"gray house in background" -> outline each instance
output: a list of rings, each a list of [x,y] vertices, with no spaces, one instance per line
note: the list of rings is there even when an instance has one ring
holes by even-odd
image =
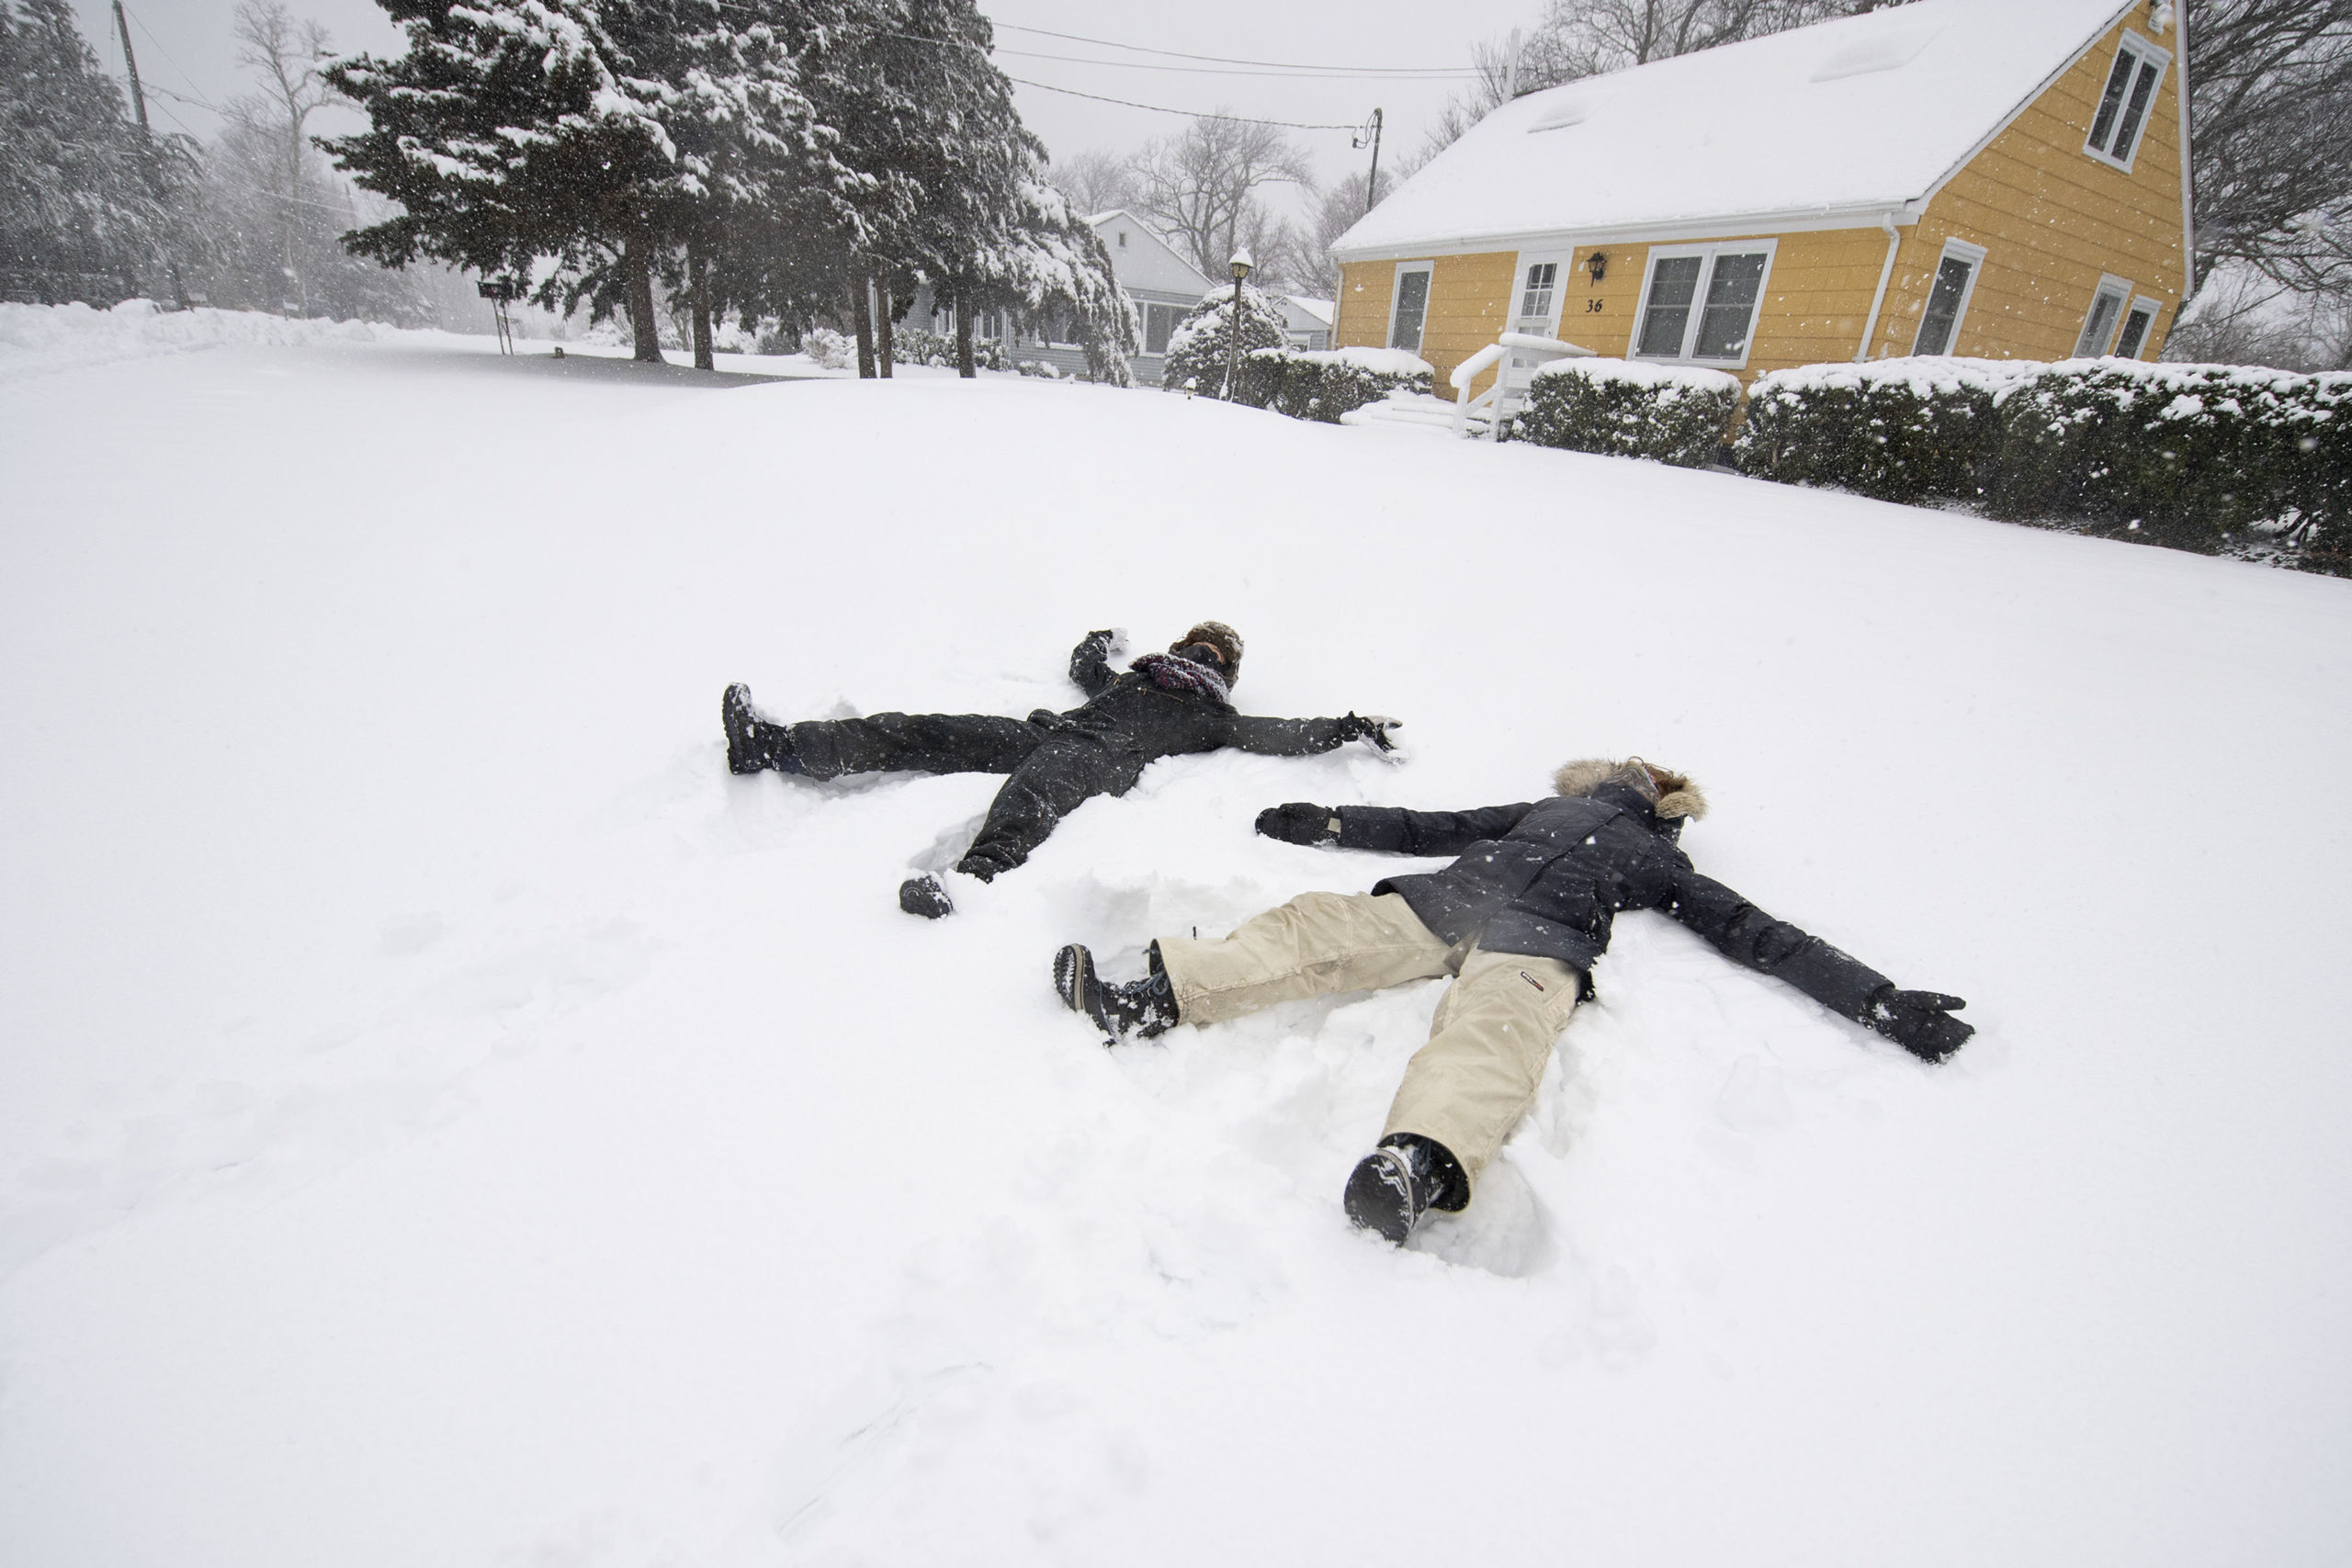
[[[1135,309],[1141,347],[1129,363],[1138,383],[1159,385],[1168,341],[1179,321],[1217,287],[1140,220],[1121,209],[1088,218],[1112,258],[1114,276]],[[1042,323],[1014,323],[1000,311],[976,317],[975,337],[1001,344],[1010,360],[1046,363],[1069,375],[1084,375],[1087,362],[1080,345],[1048,341]],[[953,314],[922,288],[904,319],[906,323],[945,334],[954,332]]]

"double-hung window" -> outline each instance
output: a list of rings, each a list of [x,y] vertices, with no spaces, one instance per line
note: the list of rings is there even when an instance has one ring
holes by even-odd
[[[2075,357],[2081,358],[2103,356],[2109,353],[2132,292],[2132,284],[2127,280],[2103,275],[2098,288],[2075,349]]]
[[[1396,270],[1388,346],[1417,353],[1420,351],[1430,299],[1432,263],[1427,262],[1399,264]]]
[[[2153,108],[2170,54],[2136,34],[2127,31],[2118,51],[2095,113],[2084,151],[2091,156],[2129,172]]]
[[[1940,355],[1951,354],[1986,254],[1984,248],[1956,239],[1946,240],[1912,352],[1917,355]]]
[[[2154,322],[2163,308],[2160,300],[2143,297],[2133,300],[2113,351],[2116,356],[2135,359],[2142,357],[2148,344]]]
[[[1185,312],[1182,308],[1168,304],[1148,303],[1144,306],[1145,324],[1143,352],[1148,355],[1164,355],[1174,329]]]
[[[1652,248],[1632,351],[1638,357],[1686,360],[1738,367],[1746,363],[1776,243],[1769,241],[1710,245]]]

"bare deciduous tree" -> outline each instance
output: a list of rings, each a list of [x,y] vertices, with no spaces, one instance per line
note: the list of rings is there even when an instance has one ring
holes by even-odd
[[[2193,0],[2188,12],[2196,237],[2200,276],[2222,262],[2239,260],[2297,291],[2352,292],[2352,0]]]
[[[1091,150],[1052,163],[1046,179],[1069,199],[1074,210],[1085,215],[1136,206],[1136,185],[1132,158],[1099,150]]]
[[[1278,127],[1216,115],[1198,117],[1181,135],[1148,144],[1133,160],[1136,208],[1150,218],[1213,279],[1227,276],[1227,262],[1237,248],[1272,233],[1272,222],[1257,193],[1270,186],[1287,184],[1313,188],[1312,166]]]
[[[300,255],[304,208],[313,199],[317,159],[306,135],[309,118],[341,96],[326,82],[323,73],[331,53],[328,31],[317,20],[295,18],[281,0],[240,0],[233,16],[239,63],[257,73],[262,91],[229,101],[231,125],[272,148],[275,169],[268,195],[279,205],[280,253],[290,303],[306,314],[311,303]]]

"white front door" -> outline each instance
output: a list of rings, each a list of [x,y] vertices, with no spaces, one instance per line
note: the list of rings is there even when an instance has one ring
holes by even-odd
[[[1533,335],[1556,338],[1563,299],[1571,281],[1569,272],[1570,252],[1520,253],[1510,317],[1510,331]]]

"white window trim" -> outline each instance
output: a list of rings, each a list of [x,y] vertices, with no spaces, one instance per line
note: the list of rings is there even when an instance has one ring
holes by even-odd
[[[2134,296],[2133,281],[2110,275],[2102,274],[2077,334],[2077,345],[2072,357],[2108,357],[2118,338]],[[2081,345],[2082,333],[2088,329],[2101,296],[2109,293],[2119,294],[2120,300],[2114,321],[2102,342],[2085,352]]]
[[[1922,302],[1919,326],[1916,331],[1912,354],[1919,355],[1918,337],[1925,328],[1928,304],[1931,301],[1943,262],[1956,256],[1968,261],[1971,265],[1969,279],[1962,293],[1949,338],[1941,356],[1955,356],[1974,289],[1981,278],[1988,252],[1984,247],[1956,238],[1948,238],[1938,257],[1936,268],[1929,276],[1927,294]]]
[[[1403,280],[1409,273],[1418,272],[1430,275],[1430,292],[1425,292],[1420,332],[1417,345],[1411,352],[1419,355],[1421,345],[1425,344],[1429,324],[1430,308],[1433,299],[1433,259],[1397,263],[1392,283],[1391,303],[1382,346],[1394,345],[1397,307],[1400,299]]]
[[[1558,338],[1565,320],[1565,302],[1573,280],[1570,268],[1574,252],[1547,249],[1517,253],[1512,291],[1507,302],[1506,330],[1518,331],[1521,318],[1518,309],[1525,295],[1527,275],[1532,266],[1550,262],[1556,265],[1549,322],[1540,334]]]
[[[1761,311],[1767,299],[1777,250],[1777,238],[1753,241],[1651,246],[1644,259],[1643,283],[1629,337],[1626,357],[1656,363],[1673,363],[1731,370],[1745,369],[1752,354]],[[1714,258],[1719,254],[1763,254],[1767,257],[1739,359],[1692,359],[1689,352],[1704,313],[1706,295],[1712,284]],[[1693,299],[1679,353],[1672,355],[1646,355],[1638,352],[1658,261],[1693,255],[1706,258]]]
[[[2143,309],[2147,311],[2149,324],[2134,359],[2145,360],[2148,356],[2148,349],[2155,338],[2157,326],[2162,318],[2165,301],[2153,297],[2136,295],[2128,301],[2119,321],[2117,341],[2120,344],[2121,330],[2132,312]]]
[[[2148,111],[2136,132],[2130,156],[2120,160],[2090,143],[2090,132],[2096,126],[2098,105],[2103,101],[2106,84],[2113,73],[2114,60],[2110,58],[2107,75],[2100,77],[2098,98],[2092,105],[2090,126],[2086,126],[2083,152],[2096,160],[2128,175],[2132,172],[2138,152],[2145,143],[2150,129],[2156,120],[2156,108],[2173,55],[2134,31],[2127,28],[2118,47],[2117,55],[2132,51],[2157,66],[2157,77],[2151,89]],[[2122,107],[2128,109],[2131,85],[2127,85]],[[2132,75],[2135,80],[2139,70],[2135,65]]]

